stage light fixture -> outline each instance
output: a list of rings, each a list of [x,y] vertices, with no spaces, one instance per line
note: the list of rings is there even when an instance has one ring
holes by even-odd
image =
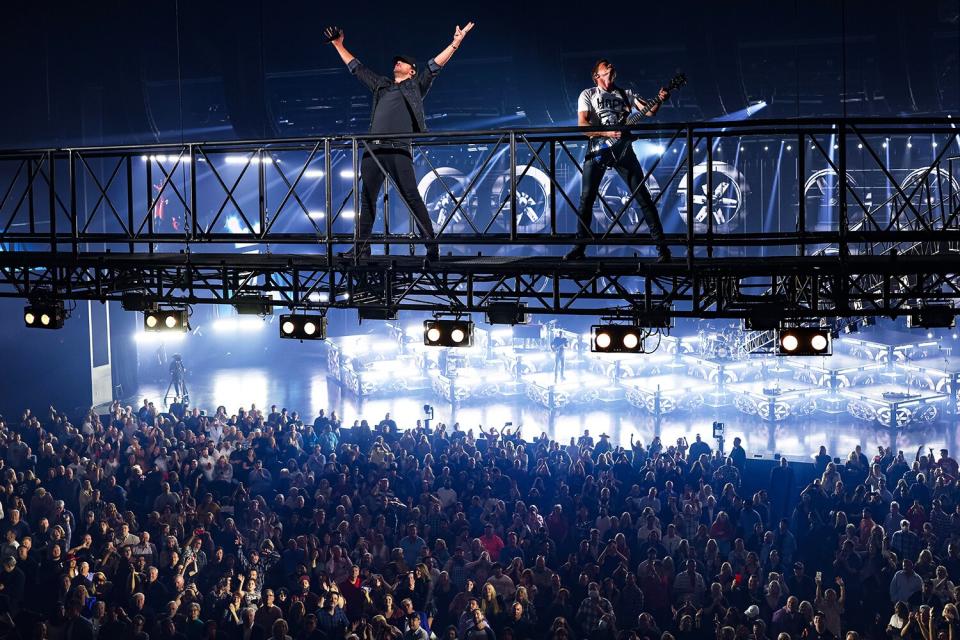
[[[956,311],[953,307],[946,305],[929,305],[912,311],[907,318],[907,326],[910,328],[922,328],[926,329],[935,328],[953,328],[955,325]]]
[[[646,330],[638,326],[623,324],[608,324],[606,325],[592,325],[591,330],[591,351],[603,353],[643,353],[643,338]]]
[[[142,312],[156,309],[156,302],[151,298],[145,294],[138,292],[128,292],[121,295],[121,304],[123,309],[127,311]]]
[[[486,312],[486,320],[488,324],[501,324],[512,325],[525,324],[529,322],[530,316],[526,311],[526,306],[520,302],[512,301],[499,301],[489,303]]]
[[[162,331],[175,331],[186,332],[189,328],[189,315],[187,309],[160,309],[144,311],[144,327],[145,331],[159,332]]]
[[[780,331],[778,338],[778,355],[785,356],[819,356],[832,355],[832,343],[830,330],[825,328],[787,328]]]
[[[309,340],[322,340],[326,338],[327,320],[325,316],[317,315],[295,314],[286,314],[280,316],[280,337],[286,339]]]
[[[651,308],[653,309],[643,310],[637,309],[633,318],[633,324],[637,327],[648,329],[659,329],[668,330],[673,328],[673,318],[671,315],[671,310],[666,308]]]
[[[748,317],[743,319],[743,327],[745,331],[769,331],[778,329],[782,321],[778,318],[752,318]]]
[[[25,326],[30,328],[51,329],[59,329],[63,327],[65,316],[64,306],[62,301],[56,301],[54,302],[35,302],[26,306],[24,310],[24,318]]]
[[[397,320],[397,309],[389,309],[372,307],[364,307],[362,306],[357,308],[359,321],[368,320],[381,320],[386,321]]]
[[[751,314],[743,319],[743,326],[745,331],[765,331],[778,330],[783,321],[783,307],[778,305],[764,304],[759,304],[751,307]]]
[[[607,349],[610,347],[612,340],[610,333],[606,331],[601,331],[596,333],[594,343],[599,349]]]
[[[448,319],[425,320],[423,324],[424,332],[424,345],[429,346],[454,347],[470,347],[473,343],[473,332],[474,324],[471,320]]]
[[[232,303],[239,315],[252,315],[263,316],[272,315],[273,311],[273,301],[271,297],[258,295],[246,295],[233,298]]]

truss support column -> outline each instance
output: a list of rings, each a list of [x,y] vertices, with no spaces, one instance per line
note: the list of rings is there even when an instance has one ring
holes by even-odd
[[[198,157],[196,145],[190,144],[188,147],[190,161],[189,165],[190,179],[190,228],[187,234],[188,241],[197,240],[198,217],[197,206],[197,165]]]
[[[383,201],[384,221],[384,234],[385,238],[390,238],[390,199],[389,195],[390,187],[390,180],[385,178],[384,185]],[[390,243],[385,243],[384,248],[384,255],[390,255]],[[415,221],[411,213],[410,217],[411,231],[414,229]],[[359,221],[358,214],[359,213],[355,212],[355,220]]]
[[[707,168],[706,166],[707,183],[707,258],[713,258],[714,209],[713,192],[714,187],[713,176],[713,153],[712,148],[713,138],[708,135],[706,139]]]
[[[687,167],[686,182],[686,200],[687,228],[686,233],[687,255],[687,268],[692,270],[694,255],[694,160],[693,131],[692,127],[688,126],[686,132],[686,163]]]
[[[551,236],[555,237],[558,231],[557,227],[556,192],[556,185],[551,185],[549,197],[550,224]],[[556,140],[551,139],[549,146],[549,160],[550,176],[556,178]]]
[[[258,156],[259,160],[258,165],[258,204],[259,210],[258,214],[259,226],[259,230],[256,234],[262,241],[266,236],[267,225],[266,220],[266,185],[265,150],[261,147],[258,151]]]
[[[127,186],[126,190],[127,200],[127,219],[129,240],[128,247],[129,251],[132,255],[136,251],[135,238],[137,234],[134,225],[134,205],[133,182],[133,154],[128,154],[125,160],[126,167],[125,167]]]
[[[838,133],[839,151],[838,179],[840,183],[839,190],[839,225],[838,229],[839,241],[839,256],[842,262],[849,258],[848,235],[849,227],[847,203],[848,192],[847,175],[847,125],[846,120],[840,120]]]
[[[352,137],[351,142],[352,168],[353,170],[352,181],[354,208],[354,230],[353,234],[354,240],[354,262],[359,258],[359,247],[358,243],[359,237],[359,228],[361,216],[360,206],[361,207],[359,188],[360,179],[359,172],[359,149],[357,137]],[[385,181],[384,185],[386,189],[387,184]],[[377,205],[374,201],[373,206]]]
[[[510,208],[510,241],[515,243],[517,235],[517,206],[518,202],[517,193],[517,168],[516,164],[517,160],[516,147],[516,133],[511,130],[509,140],[510,181],[510,199],[511,203]]]
[[[56,157],[52,151],[47,151],[47,164],[50,168],[50,191],[48,196],[50,211],[50,249],[53,253],[57,253],[57,180]]]
[[[34,161],[31,157],[25,161],[27,169],[28,215],[28,228],[31,235],[36,234],[35,223],[35,213],[34,190],[33,184],[35,177]],[[41,166],[39,162],[36,171],[41,171]]]
[[[331,146],[329,138],[325,138],[323,142],[324,154],[324,207],[325,215],[324,219],[325,223],[325,252],[328,266],[332,265],[333,257],[332,230],[332,220],[334,213],[332,210],[333,205],[332,200],[332,184],[331,171],[332,167],[331,156]],[[331,292],[333,285],[333,271],[331,268],[330,275],[330,279]]]
[[[70,187],[70,211],[71,233],[71,249],[74,256],[78,255],[79,248],[78,237],[78,226],[77,195],[76,172],[74,156],[74,151],[70,150],[67,155],[68,161],[68,172]]]
[[[154,161],[152,156],[148,155],[147,158],[146,184],[146,192],[147,212],[146,210],[148,235],[152,239],[154,236],[154,210],[155,202],[153,194],[152,173],[152,166]],[[155,245],[152,241],[148,243],[149,250],[149,254],[153,254],[155,250]]]
[[[56,253],[57,251],[56,234],[57,226],[56,222],[57,218],[57,212],[56,208],[57,204],[56,191],[56,168],[55,156],[53,152],[47,152],[47,163],[49,167],[49,176],[50,180],[49,191],[50,234],[51,252]]]
[[[805,242],[806,230],[806,213],[804,188],[805,180],[805,137],[803,133],[799,133],[797,144],[797,178],[798,200],[798,217],[797,226],[800,236],[800,242],[797,249],[797,256],[804,256],[806,252]]]

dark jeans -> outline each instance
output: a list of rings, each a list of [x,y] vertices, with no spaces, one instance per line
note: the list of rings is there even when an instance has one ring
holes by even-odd
[[[361,208],[358,224],[358,234],[360,239],[367,239],[371,235],[376,216],[378,197],[386,177],[377,162],[378,161],[390,176],[395,184],[401,196],[412,212],[421,236],[431,240],[436,238],[431,219],[422,198],[419,193],[412,158],[408,151],[400,149],[381,149],[375,151],[376,161],[369,151],[363,154],[361,161]]]
[[[657,209],[649,192],[643,183],[644,173],[634,152],[631,150],[625,154],[614,168],[635,195],[635,200],[639,205],[652,237],[659,247],[667,246]],[[595,160],[589,159],[584,162],[583,168],[581,196],[578,212],[579,219],[577,237],[581,239],[589,238],[594,204],[598,194],[600,185],[607,168]],[[625,214],[619,219],[624,228],[628,228]],[[619,207],[615,205],[612,209],[614,215],[619,214]]]

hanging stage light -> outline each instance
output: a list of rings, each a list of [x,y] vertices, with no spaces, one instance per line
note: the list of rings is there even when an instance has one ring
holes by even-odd
[[[953,328],[955,325],[956,310],[952,307],[948,305],[927,305],[911,312],[907,319],[907,326],[910,328]]]
[[[273,314],[273,301],[270,296],[262,295],[238,295],[231,301],[239,315],[252,315],[265,316]]]
[[[634,325],[612,324],[592,325],[591,330],[591,351],[603,353],[640,353],[644,352],[643,340],[645,332],[643,328]]]
[[[474,324],[471,320],[445,319],[424,320],[424,345],[429,346],[456,347],[470,347],[473,343],[473,332]]]
[[[170,331],[186,332],[189,328],[189,312],[185,309],[159,309],[159,310],[144,311],[144,330],[153,332]]]
[[[50,329],[59,329],[63,327],[65,316],[63,301],[56,301],[54,302],[37,302],[27,305],[24,310],[24,321],[26,326],[31,328]]]
[[[832,345],[830,329],[814,328],[789,328],[780,330],[778,342],[778,355],[785,356],[819,356],[832,355]]]
[[[288,314],[280,316],[280,337],[286,339],[309,340],[322,340],[326,338],[327,320],[326,316],[316,315],[305,315]]]
[[[501,324],[512,325],[525,324],[530,321],[530,315],[526,311],[526,306],[520,302],[508,301],[489,302],[486,313],[486,319],[489,324]]]

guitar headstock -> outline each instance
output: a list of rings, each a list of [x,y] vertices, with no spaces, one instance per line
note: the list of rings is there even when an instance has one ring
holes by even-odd
[[[672,91],[681,88],[687,84],[687,77],[685,73],[681,72],[676,74],[664,88],[668,91]]]

